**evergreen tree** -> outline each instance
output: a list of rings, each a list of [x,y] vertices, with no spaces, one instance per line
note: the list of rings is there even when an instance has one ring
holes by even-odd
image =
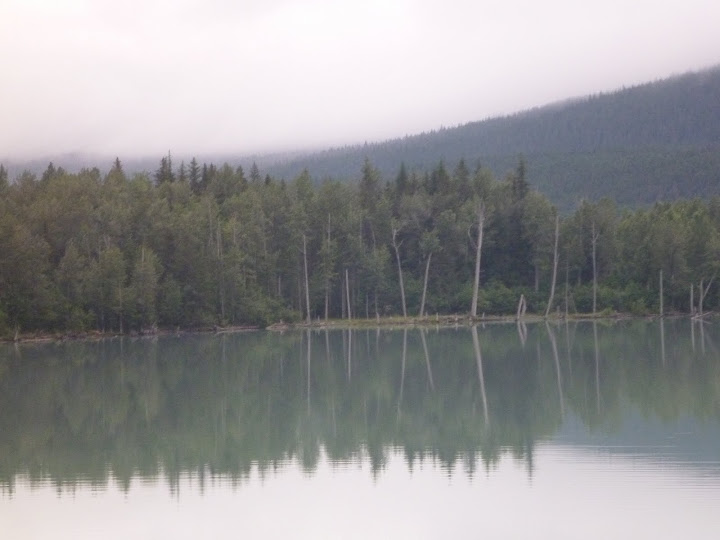
[[[178,173],[178,181],[182,183],[186,182],[188,178],[186,168],[183,160],[181,163]]]
[[[155,180],[158,185],[165,183],[171,183],[175,181],[175,176],[173,171],[171,155],[169,154],[161,159],[160,167],[158,169],[155,173]]]
[[[201,188],[201,170],[199,166],[195,157],[193,157],[190,163],[188,174],[189,182],[193,193],[198,194],[202,191]]]
[[[257,184],[261,182],[261,176],[258,168],[256,163],[254,162],[253,161],[250,171],[250,182],[254,184]]]
[[[51,161],[48,166],[44,172],[40,180],[41,184],[47,184],[51,180],[57,176],[58,176],[58,171]]]
[[[8,173],[3,164],[1,162],[0,165],[0,194],[9,184],[8,177]]]

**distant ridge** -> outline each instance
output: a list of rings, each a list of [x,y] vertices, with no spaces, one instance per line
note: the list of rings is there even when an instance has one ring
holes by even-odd
[[[720,194],[720,70],[719,66],[611,92],[573,98],[509,115],[380,142],[340,147],[312,153],[294,152],[250,156],[237,154],[196,155],[198,162],[250,166],[255,162],[263,175],[292,180],[306,168],[317,182],[329,177],[349,181],[359,177],[364,160],[368,158],[387,180],[394,178],[403,162],[409,171],[421,175],[435,168],[441,160],[451,169],[463,158],[470,168],[480,164],[501,177],[515,167],[521,154],[526,161],[528,181],[564,211],[572,210],[581,199],[613,198],[619,205],[634,207],[660,201]],[[114,156],[101,158],[68,154],[23,162],[3,161],[12,179],[26,169],[37,174],[46,169],[49,160],[73,173],[84,167],[97,167],[104,173],[111,167]],[[161,157],[137,158],[120,155],[126,170],[136,172],[156,170]],[[174,167],[187,162],[193,157],[173,155]]]
[[[622,205],[637,206],[663,200],[720,193],[720,66],[612,92],[571,99],[506,116],[377,143],[337,148],[267,165],[267,172],[274,176],[292,178],[307,168],[314,178],[330,177],[348,179],[357,178],[366,156],[387,179],[394,178],[402,161],[410,171],[424,172],[433,169],[441,159],[451,168],[462,158],[470,167],[480,163],[502,176],[516,164],[520,154],[526,159],[529,182],[563,208],[570,209],[581,199],[614,198]]]

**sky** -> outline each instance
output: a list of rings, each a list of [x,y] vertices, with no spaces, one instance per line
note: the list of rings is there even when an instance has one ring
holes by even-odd
[[[720,64],[720,1],[706,0],[241,0],[0,0],[0,159],[28,159],[74,152],[125,157],[222,153],[246,154],[327,148],[399,137],[518,111],[572,97],[608,91]]]

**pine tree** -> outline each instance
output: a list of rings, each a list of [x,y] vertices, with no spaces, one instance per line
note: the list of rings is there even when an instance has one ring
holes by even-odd
[[[190,163],[188,174],[190,186],[194,194],[199,194],[200,192],[201,170],[199,166],[195,157],[193,157]]]
[[[170,153],[161,159],[160,168],[156,172],[154,176],[158,185],[165,183],[171,183],[175,181],[175,177],[172,166],[172,159]]]
[[[253,163],[250,170],[250,179],[251,183],[256,184],[260,183],[261,181],[261,176],[258,168],[256,163],[254,161]]]
[[[0,164],[0,191],[4,190],[9,184],[8,181],[8,173],[3,164]]]
[[[50,180],[58,175],[58,172],[52,162],[50,162],[47,168],[43,174],[41,178],[41,183],[44,184],[48,183]]]

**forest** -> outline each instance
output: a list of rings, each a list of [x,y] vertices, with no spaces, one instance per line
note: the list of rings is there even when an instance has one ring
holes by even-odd
[[[153,332],[158,329],[203,328],[305,321],[447,314],[495,315],[514,314],[522,297],[528,312],[552,317],[578,313],[707,313],[718,306],[716,275],[720,267],[720,197],[663,202],[638,210],[619,209],[612,200],[582,201],[573,212],[562,216],[546,197],[529,187],[526,164],[520,157],[514,169],[500,180],[482,166],[471,170],[462,159],[450,167],[441,162],[425,174],[410,172],[402,164],[392,180],[385,180],[368,159],[354,182],[316,181],[305,171],[289,182],[238,167],[183,162],[177,167],[168,153],[153,174],[126,174],[118,158],[104,177],[96,168],[71,174],[51,164],[40,177],[26,172],[11,180],[0,165],[0,334],[9,339],[30,332]]]

